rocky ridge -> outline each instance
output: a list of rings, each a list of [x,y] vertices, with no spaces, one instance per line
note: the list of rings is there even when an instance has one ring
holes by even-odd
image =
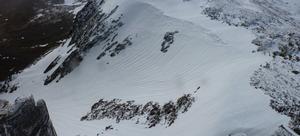
[[[156,102],[151,101],[144,104],[135,104],[135,101],[129,101],[123,102],[119,99],[115,99],[108,101],[101,99],[97,102],[91,107],[91,111],[86,115],[81,118],[81,122],[82,121],[100,120],[106,118],[110,119],[114,119],[118,123],[123,120],[135,120],[136,124],[146,124],[148,128],[154,127],[158,124],[164,124],[170,127],[174,123],[177,118],[179,114],[187,112],[192,105],[195,99],[191,94],[186,94],[178,98],[175,102],[171,101],[162,105]]]
[[[121,21],[121,16],[116,19],[109,18],[117,11],[118,7],[117,5],[113,10],[107,13],[104,13],[100,6],[106,2],[103,0],[100,1],[94,0],[88,2],[80,12],[76,16],[74,23],[71,41],[66,46],[70,49],[66,53],[68,57],[62,57],[58,56],[48,67],[45,71],[48,75],[44,83],[46,85],[50,83],[57,78],[56,83],[62,78],[69,73],[80,64],[80,63],[84,58],[85,54],[97,43],[109,39],[114,33],[117,29],[123,25]]]

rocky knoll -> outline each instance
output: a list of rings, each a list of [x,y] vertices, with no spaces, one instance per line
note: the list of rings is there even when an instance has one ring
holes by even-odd
[[[56,133],[53,126],[49,116],[45,101],[41,100],[40,100],[36,102],[35,101],[32,96],[31,98],[17,99],[14,104],[10,104],[9,102],[4,100],[0,100],[0,136],[56,136]]]
[[[135,104],[135,101],[130,101],[124,102],[120,99],[115,99],[108,101],[101,99],[97,102],[91,107],[91,111],[86,115],[81,118],[81,121],[101,120],[106,118],[107,119],[114,119],[118,123],[124,120],[135,120],[137,124],[147,124],[148,128],[154,127],[158,124],[162,124],[170,126],[174,123],[177,118],[179,114],[187,112],[192,105],[195,99],[191,94],[185,94],[176,100],[175,102],[171,101],[162,105],[156,102],[151,101],[144,104]],[[106,129],[110,129],[109,125],[108,128]]]

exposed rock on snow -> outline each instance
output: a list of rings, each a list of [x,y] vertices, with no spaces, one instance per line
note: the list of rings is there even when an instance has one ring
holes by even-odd
[[[178,33],[178,31],[173,31],[175,32],[167,32],[164,36],[164,40],[161,45],[161,52],[166,53],[167,52],[169,47],[174,43],[174,35]]]
[[[115,37],[116,38],[118,34],[116,34],[112,37],[111,41],[109,38],[106,42],[105,46],[102,48],[106,48],[105,49],[97,58],[97,60],[98,60],[105,56],[105,55],[110,53],[110,57],[113,57],[117,55],[123,50],[127,48],[128,46],[132,45],[132,38],[130,36],[126,37],[120,44],[118,41],[115,41]]]
[[[293,16],[293,11],[281,5],[293,6],[291,4],[282,2],[282,1],[275,2],[271,0],[252,0],[248,1],[248,5],[253,8],[245,8],[246,1],[242,1],[232,0],[235,2],[222,1],[218,0],[214,0],[209,2],[209,6],[204,9],[203,13],[209,17],[214,20],[219,20],[224,22],[230,25],[240,26],[248,28],[253,30],[257,34],[257,38],[252,42],[256,45],[260,47],[256,50],[271,54],[275,56],[280,56],[293,59],[300,60],[299,56],[300,40],[300,24],[300,20],[294,19]],[[294,4],[300,6],[299,2]]]
[[[16,91],[18,87],[17,84],[13,84],[9,82],[12,80],[12,77],[9,77],[8,79],[2,82],[0,82],[0,93],[11,93],[15,91],[15,89]]]
[[[268,0],[262,0],[238,1],[234,0],[231,2],[222,2],[219,0],[213,0],[203,12],[212,19],[222,21],[230,25],[240,26],[252,29],[257,34],[257,38],[251,42],[259,47],[257,51],[266,53],[275,58],[269,63],[257,70],[251,80],[251,85],[263,90],[268,95],[272,97],[270,106],[278,112],[291,117],[291,121],[289,126],[300,135],[300,94],[300,80],[297,74],[300,68],[299,62],[300,60],[300,21],[294,18],[293,10],[287,7],[295,6],[299,8],[300,6],[300,2],[289,0],[289,2]],[[245,6],[248,1],[252,8],[241,7],[241,5]]]
[[[49,117],[49,115],[46,104],[43,100],[39,100],[36,104],[32,96],[31,98],[17,99],[13,105],[9,104],[9,102],[4,100],[0,100],[0,135],[3,136],[56,136],[56,133],[51,121]]]
[[[61,58],[61,56],[57,56],[50,64],[45,70],[43,73],[47,73],[48,72],[55,67],[58,63],[58,62]]]
[[[114,99],[110,101],[106,101],[101,99],[91,107],[91,112],[81,118],[81,121],[86,120],[90,121],[91,120],[100,120],[106,118],[111,119],[115,119],[117,123],[123,120],[135,120],[137,124],[147,124],[148,128],[154,127],[158,124],[164,124],[170,127],[174,123],[177,118],[178,114],[187,112],[192,105],[195,99],[191,94],[185,94],[185,95],[177,99],[176,102],[171,101],[162,105],[156,102],[151,101],[145,104],[135,104],[134,101],[129,101],[123,102],[119,99]]]
[[[251,84],[257,88],[261,89],[268,95],[272,97],[270,105],[272,108],[278,112],[291,117],[290,128],[291,128],[298,133],[300,133],[300,77],[292,71],[299,71],[300,67],[299,63],[278,58],[265,65],[255,72],[251,80]]]
[[[71,72],[78,66],[86,54],[96,43],[107,40],[117,29],[124,24],[120,21],[121,17],[117,19],[111,19],[110,16],[114,14],[118,10],[118,5],[108,13],[103,12],[101,6],[106,2],[103,0],[93,0],[88,2],[85,6],[76,16],[74,23],[71,42],[66,46],[70,46],[71,50],[67,51],[67,57],[63,59],[59,66],[55,67],[54,72],[49,75],[44,82],[45,86],[57,78],[58,78],[57,82],[66,75]],[[51,65],[44,71],[49,71],[49,67],[53,67]],[[55,60],[51,63],[56,63],[57,60]]]

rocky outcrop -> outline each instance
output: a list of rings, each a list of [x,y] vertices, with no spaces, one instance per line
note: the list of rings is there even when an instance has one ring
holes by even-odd
[[[111,18],[111,16],[115,14],[119,6],[115,6],[110,12],[104,12],[101,8],[105,1],[103,0],[89,0],[85,6],[76,16],[74,23],[71,41],[67,46],[71,48],[66,54],[68,54],[66,58],[59,58],[59,60],[55,59],[48,67],[45,72],[51,71],[51,69],[54,69],[53,72],[48,75],[44,83],[46,85],[50,83],[54,80],[58,81],[66,75],[71,72],[79,65],[84,58],[85,55],[89,50],[100,42],[105,41],[114,34],[116,30],[124,24],[120,20],[122,15],[116,18]],[[53,66],[53,64],[57,64],[59,66]]]
[[[124,120],[135,120],[136,124],[147,124],[148,128],[154,127],[158,124],[164,124],[170,127],[174,123],[177,118],[179,114],[187,112],[192,105],[195,99],[191,94],[186,94],[176,100],[175,102],[171,101],[162,105],[156,102],[151,101],[145,104],[137,104],[133,101],[129,101],[123,102],[119,99],[115,99],[108,101],[101,99],[97,102],[91,107],[91,111],[86,115],[81,118],[82,121],[87,120],[87,121],[94,120],[99,120],[107,118],[116,120],[117,123]]]
[[[291,9],[291,8],[300,6],[299,2],[292,4],[296,4],[295,6],[288,2],[267,0],[252,0],[248,2],[254,9],[241,7],[244,1],[232,0],[212,0],[210,2],[208,7],[204,8],[203,13],[212,19],[221,21],[231,25],[244,27],[252,30],[257,36],[252,42],[254,44],[258,46],[257,51],[273,57],[273,60],[269,62],[255,71],[251,79],[251,85],[258,89],[262,90],[271,97],[270,105],[274,110],[291,118],[291,120],[288,127],[300,135],[300,101],[299,97],[300,83],[299,73],[300,69],[300,32],[299,19],[295,18]]]
[[[163,39],[164,40],[161,45],[161,52],[166,53],[167,52],[169,47],[174,43],[174,35],[178,33],[179,33],[179,31],[176,31],[172,32],[166,32]]]
[[[299,114],[300,110],[300,102],[299,98],[300,92],[299,93],[300,87],[300,78],[296,71],[300,71],[300,65],[295,62],[291,62],[282,58],[277,58],[268,63],[257,70],[251,78],[251,85],[258,89],[263,90],[265,94],[269,95],[272,99],[271,100],[270,105],[273,109],[282,114],[286,115],[291,118],[290,122],[288,127],[289,127],[297,133],[300,134],[300,118]]]
[[[9,102],[4,100],[0,100],[0,136],[56,136],[56,133],[53,126],[49,116],[45,101],[41,100],[37,101],[37,104],[35,101],[32,96],[31,98],[17,99],[13,105],[9,104]]]

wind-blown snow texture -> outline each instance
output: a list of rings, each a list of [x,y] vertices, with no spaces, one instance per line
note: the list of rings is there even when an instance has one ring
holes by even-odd
[[[279,44],[264,44],[274,41],[283,42],[284,36],[276,36],[277,32],[284,30],[282,35],[288,35],[298,29],[299,12],[296,0],[292,1],[285,6],[282,1],[236,0],[189,1],[175,0],[99,0],[94,2],[90,2],[77,14],[73,36],[65,41],[65,44],[57,48],[13,79],[12,84],[18,83],[19,89],[11,94],[2,94],[0,98],[13,100],[17,97],[33,94],[36,98],[41,98],[47,100],[50,115],[58,135],[66,136],[85,135],[91,136],[98,134],[126,136],[130,135],[187,136],[210,136],[231,135],[268,136],[283,130],[280,125],[288,126],[289,119],[285,116],[279,114],[269,106],[269,97],[250,85],[250,78],[254,71],[271,58],[259,53],[250,53],[257,48],[251,43],[255,38],[259,38],[254,44],[261,43],[265,52],[271,54],[276,51],[282,53]],[[117,123],[113,120],[108,119],[88,121],[79,121],[99,98],[112,99],[116,98],[126,101],[135,99],[135,104],[144,104],[150,101],[165,103],[197,90],[200,85],[201,87],[195,95],[195,101],[189,111],[180,115],[174,123],[169,127],[159,125],[149,129],[142,125],[137,125],[131,121],[124,121]],[[298,55],[293,55],[291,60],[296,60]],[[169,37],[170,32],[178,32]],[[229,26],[228,24],[249,28]],[[210,18],[220,20],[214,22]],[[291,54],[297,54],[296,50]],[[285,44],[281,44],[284,49]],[[164,47],[168,47],[166,52]],[[254,34],[250,29],[254,30]],[[274,83],[278,80],[274,79]]]

